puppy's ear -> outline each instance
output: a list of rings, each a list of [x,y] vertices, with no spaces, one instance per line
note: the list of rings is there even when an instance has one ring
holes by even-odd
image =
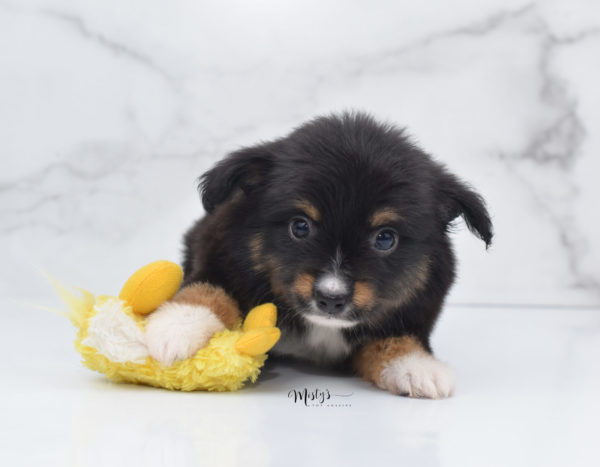
[[[199,189],[201,194],[203,206],[208,213],[212,213],[217,206],[228,199],[236,189],[240,189],[247,194],[256,189],[260,184],[266,180],[273,165],[274,155],[269,145],[265,144],[236,151],[230,154],[213,168],[205,173],[200,178]]]
[[[493,234],[491,221],[483,198],[466,184],[453,175],[444,170],[439,174],[438,185],[439,203],[442,222],[446,226],[458,216],[462,216],[467,226],[471,232],[485,242],[486,248],[491,245]]]

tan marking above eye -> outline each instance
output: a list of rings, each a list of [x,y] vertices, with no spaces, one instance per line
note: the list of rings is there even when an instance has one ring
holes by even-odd
[[[298,200],[294,202],[294,206],[299,209],[303,211],[308,217],[315,221],[320,221],[320,213],[316,207],[313,204],[306,200]]]
[[[303,273],[297,276],[294,282],[293,291],[300,296],[305,299],[309,299],[312,295],[315,278],[309,274]]]
[[[397,211],[390,207],[387,207],[376,210],[370,218],[370,223],[371,227],[376,227],[392,223],[397,221],[401,219],[401,217]]]
[[[375,292],[372,286],[368,282],[359,282],[354,283],[354,291],[352,299],[353,304],[360,308],[365,308],[370,309],[374,307]]]

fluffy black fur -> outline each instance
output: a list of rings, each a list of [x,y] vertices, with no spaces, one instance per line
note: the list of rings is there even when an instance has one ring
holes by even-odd
[[[412,334],[430,351],[429,337],[455,275],[455,261],[448,235],[450,223],[461,215],[470,230],[489,246],[492,240],[492,225],[482,197],[408,140],[403,130],[381,123],[362,113],[347,113],[317,118],[303,125],[284,138],[239,150],[229,155],[201,177],[201,194],[206,213],[185,235],[185,285],[202,280],[222,287],[246,310],[265,301],[274,301],[279,309],[278,323],[285,338],[302,336],[308,326],[302,316],[308,305],[306,299],[293,292],[294,281],[302,272],[315,277],[329,269],[337,251],[341,254],[339,268],[350,283],[365,282],[375,291],[372,303],[364,309],[354,307],[344,314],[344,318],[361,321],[358,325],[341,331],[353,351],[372,339]],[[394,207],[402,218],[388,226],[398,232],[397,246],[393,252],[384,255],[372,247],[374,231],[369,224],[370,215],[381,207]],[[320,212],[319,222],[311,222],[311,236],[300,241],[290,236],[289,225],[292,218],[306,215],[293,204],[300,199],[310,201]],[[306,359],[320,361],[313,354],[307,349]],[[344,362],[321,361],[327,365]]]

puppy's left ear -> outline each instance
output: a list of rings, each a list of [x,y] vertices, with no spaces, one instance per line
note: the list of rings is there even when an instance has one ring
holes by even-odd
[[[438,185],[438,189],[440,213],[442,221],[445,227],[458,216],[462,216],[467,226],[472,233],[484,241],[487,249],[491,244],[493,235],[492,223],[483,198],[466,184],[455,176],[444,170],[439,174]]]
[[[271,149],[272,144],[267,143],[253,147],[244,148],[229,154],[214,167],[201,176],[199,188],[201,194],[203,206],[208,213],[212,213],[217,206],[228,199],[238,189],[247,194],[257,189],[266,180],[274,162],[274,153]]]

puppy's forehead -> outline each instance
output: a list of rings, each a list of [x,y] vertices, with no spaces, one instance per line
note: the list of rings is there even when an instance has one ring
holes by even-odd
[[[333,228],[348,228],[345,224],[350,223],[354,226],[365,225],[370,228],[396,223],[404,218],[403,213],[406,209],[397,186],[382,177],[376,177],[372,180],[358,180],[355,174],[342,173],[335,175],[330,173],[309,178],[301,178],[287,186],[287,204],[296,209],[314,221],[325,224],[334,223]]]
[[[303,153],[290,158],[282,157],[270,181],[270,199],[283,209],[287,206],[299,211],[312,220],[326,224],[330,222],[335,224],[330,231],[366,225],[371,228],[391,223],[410,217],[412,206],[421,202],[410,193],[416,192],[413,187],[418,181],[395,163],[390,162],[384,157],[349,156],[339,149],[329,148],[328,154],[316,155]]]
[[[353,203],[343,202],[341,206],[331,205],[327,206],[328,198],[325,196],[315,201],[311,201],[307,198],[300,198],[292,200],[292,206],[300,211],[314,221],[327,223],[330,221],[339,224],[344,222],[343,216],[349,217],[353,223],[362,222],[370,228],[375,228],[396,223],[403,219],[400,207],[396,207],[387,202],[377,203],[365,203],[364,209],[361,209],[361,203]]]

